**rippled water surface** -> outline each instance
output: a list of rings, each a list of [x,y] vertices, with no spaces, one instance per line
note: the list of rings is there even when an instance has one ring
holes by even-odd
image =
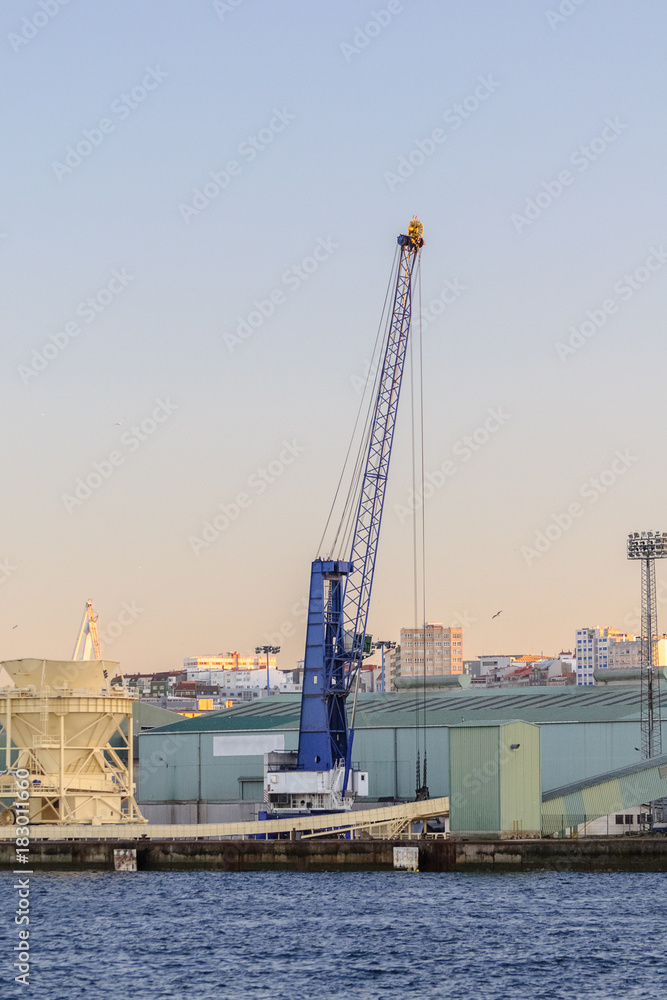
[[[31,940],[34,950],[29,988],[13,984],[8,955],[17,938],[13,920],[13,875],[1,873],[3,973],[0,995],[65,1000],[167,1000],[185,998],[196,1000],[310,1000],[314,998],[363,998],[496,1000],[656,998],[667,995],[664,930],[667,920],[667,874],[550,872],[514,873],[406,873],[178,872],[96,873],[66,872],[36,874],[31,877]]]

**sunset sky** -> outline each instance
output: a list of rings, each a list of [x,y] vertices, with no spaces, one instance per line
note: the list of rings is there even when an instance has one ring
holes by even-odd
[[[427,619],[464,626],[464,654],[555,652],[572,646],[577,626],[638,627],[639,570],[625,559],[625,536],[632,530],[667,530],[663,367],[667,279],[664,3],[396,0],[389,3],[130,0],[11,0],[0,7],[4,173],[0,236],[3,269],[2,404],[4,411],[0,544],[0,658],[70,656],[87,598],[100,616],[104,655],[128,671],[174,669],[187,656],[279,643],[283,668],[304,655],[303,598],[350,437],[398,236],[415,213],[424,223],[422,278],[425,384],[425,466],[433,487],[425,505]],[[413,621],[410,414],[407,393],[401,406],[368,628],[377,638],[394,639]],[[667,566],[659,614],[667,631]]]

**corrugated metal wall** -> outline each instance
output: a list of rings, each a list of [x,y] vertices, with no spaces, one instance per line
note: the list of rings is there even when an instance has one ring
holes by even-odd
[[[640,725],[638,721],[616,721],[612,722],[564,722],[540,724],[541,734],[541,762],[543,791],[635,763],[639,757],[635,747],[640,745]]]
[[[473,831],[500,831],[501,815],[499,765],[499,727],[493,726],[450,728],[450,832]]]
[[[520,721],[501,728],[499,737],[500,749],[500,831],[537,832],[541,827],[540,739],[540,728]],[[518,746],[513,751],[512,746]]]
[[[138,797],[140,801],[153,802],[210,800],[228,802],[242,798],[242,778],[262,777],[263,758],[259,755],[234,758],[213,756],[212,741],[216,733],[195,733],[144,732],[139,739]],[[636,762],[640,735],[638,721],[623,722],[550,723],[541,725],[541,783],[544,791],[584,778],[607,772]],[[370,796],[374,798],[394,796],[409,799],[415,795],[416,732],[414,728],[383,727],[375,729],[359,729],[355,732],[353,758],[369,774]],[[432,796],[449,795],[449,728],[442,726],[427,729],[428,782]],[[298,733],[294,730],[284,729],[285,750],[297,749]]]
[[[249,779],[263,777],[263,755],[220,757],[213,755],[213,733],[149,733],[143,733],[139,741],[138,798],[142,802],[187,801],[205,800],[229,801],[249,796],[252,791],[258,799],[262,797],[259,788],[251,789]],[[355,763],[368,772],[372,798],[393,797],[410,799],[415,792],[416,730],[395,728],[361,730],[355,733],[353,758]],[[428,779],[431,795],[435,797],[448,794],[448,731],[445,727],[428,730],[426,740],[428,759]],[[297,750],[298,733],[287,730],[284,734],[285,750]]]
[[[540,732],[537,726],[518,721],[500,725],[482,724],[452,727],[450,731],[450,829],[453,833],[494,832],[521,834],[539,832],[541,823],[540,756]]]

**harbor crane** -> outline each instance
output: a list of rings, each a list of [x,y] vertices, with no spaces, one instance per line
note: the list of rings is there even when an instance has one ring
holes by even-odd
[[[370,652],[371,641],[366,631],[394,432],[411,322],[413,277],[423,243],[423,225],[415,216],[398,240],[392,307],[381,350],[381,361],[376,382],[350,494],[356,506],[349,557],[343,560],[329,555],[315,559],[311,568],[298,751],[268,754],[265,781],[266,815],[351,809],[354,796],[368,794],[367,775],[352,768],[354,707],[348,724],[347,699],[356,690],[363,656]]]
[[[92,607],[92,600],[87,600],[85,608],[83,618],[72,656],[72,660],[82,660],[101,659],[101,651],[97,628],[98,617]]]

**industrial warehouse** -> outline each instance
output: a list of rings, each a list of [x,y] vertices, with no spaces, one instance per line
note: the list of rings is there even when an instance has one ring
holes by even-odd
[[[516,756],[526,758],[526,768],[516,772],[515,785],[523,785],[531,760],[539,759],[538,794],[546,796],[565,786],[637,766],[641,769],[640,739],[641,693],[639,686],[607,686],[491,691],[460,688],[424,697],[402,693],[358,695],[354,746],[355,768],[368,775],[368,796],[358,806],[411,800],[414,796],[416,751],[427,752],[430,796],[449,797],[451,767],[468,779],[462,784],[469,796],[479,784],[495,783],[500,754],[491,747],[479,761],[479,727],[501,727],[509,720],[519,720],[537,730],[532,746],[517,746]],[[138,784],[137,796],[142,813],[152,823],[211,823],[252,821],[265,809],[265,754],[298,749],[300,698],[290,695],[277,695],[260,702],[140,731],[135,772]],[[633,790],[639,801],[616,801],[593,817],[580,807],[578,824],[615,811],[624,814],[621,824],[612,823],[609,833],[622,833],[641,824],[643,793]],[[663,790],[652,798],[667,797],[667,768]],[[488,817],[476,829],[493,830]]]

